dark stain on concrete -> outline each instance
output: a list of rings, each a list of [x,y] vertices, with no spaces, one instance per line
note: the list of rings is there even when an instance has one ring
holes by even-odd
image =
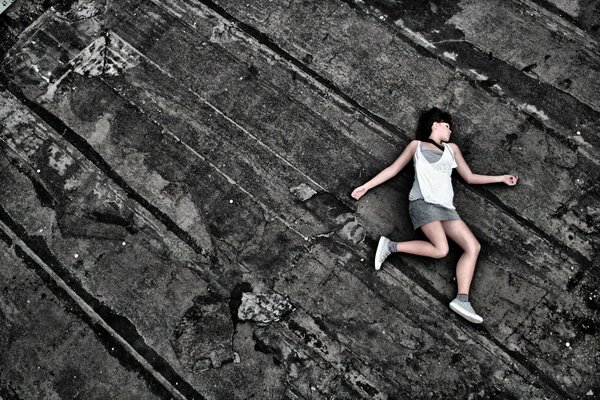
[[[273,360],[276,365],[281,365],[283,359],[281,351],[282,350],[277,347],[268,343],[262,336],[258,334],[261,328],[259,328],[253,332],[253,339],[255,342],[254,350],[260,352],[264,354],[273,356]]]
[[[297,335],[307,344],[311,344],[312,347],[314,347],[327,354],[328,353],[328,349],[316,335],[308,331],[308,330],[301,326],[293,320],[288,320],[287,323],[288,327]]]
[[[51,193],[51,189],[47,188],[42,181],[35,176],[35,172],[30,168],[28,168],[23,165],[15,159],[8,156],[4,143],[0,144],[0,149],[6,156],[10,163],[14,166],[30,180],[38,198],[40,203],[43,207],[54,208],[58,205],[58,200],[55,194]]]
[[[234,330],[234,325],[229,317],[226,300],[211,294],[196,297],[193,302],[193,306],[189,308],[177,325],[174,334],[173,346],[182,364],[192,373],[199,373],[209,368],[218,368],[225,364],[233,362],[234,356],[231,341]]]
[[[516,141],[518,140],[519,136],[515,133],[510,133],[505,135],[505,139],[503,142],[504,144],[504,148],[509,151],[513,149],[512,148]]]
[[[244,292],[254,292],[251,284],[247,282],[242,282],[235,285],[236,286],[232,289],[229,301],[229,308],[232,322],[235,330],[235,327],[239,321],[238,314],[238,310],[242,302],[242,296]]]
[[[302,58],[302,62],[306,64],[307,65],[311,64],[313,60],[313,56],[311,54],[307,54]]]
[[[54,387],[60,398],[65,400],[70,399],[77,399],[80,395],[80,389],[83,385],[86,379],[79,370],[72,367],[66,367],[68,368],[61,369],[57,371],[57,378],[54,382]]]
[[[1,397],[5,400],[21,400],[15,388],[8,383],[0,381],[0,397]]]
[[[533,63],[526,66],[521,69],[522,72],[532,72],[533,69],[537,67],[537,63]]]
[[[256,80],[259,76],[259,70],[253,65],[249,65],[251,66],[248,66],[246,75],[244,76],[244,80],[250,81],[252,80]]]

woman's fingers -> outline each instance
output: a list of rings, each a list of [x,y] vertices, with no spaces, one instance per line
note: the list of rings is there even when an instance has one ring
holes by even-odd
[[[507,176],[506,181],[505,181],[507,185],[513,186],[516,185],[516,184],[518,180],[518,176],[508,175]]]

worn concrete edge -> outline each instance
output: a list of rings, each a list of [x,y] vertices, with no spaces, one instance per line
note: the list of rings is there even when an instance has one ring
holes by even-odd
[[[20,227],[0,205],[0,231],[4,239],[10,239],[7,243],[16,249],[16,254],[27,264],[36,267],[36,272],[49,288],[55,287],[73,301],[82,313],[90,327],[97,333],[102,332],[108,334],[114,344],[125,351],[126,355],[118,357],[122,363],[139,371],[150,384],[158,385],[165,391],[176,398],[183,400],[194,399],[205,400],[204,396],[199,393],[150,347],[145,342],[136,329],[127,319],[119,315],[96,299],[77,283],[75,278],[53,257],[43,242],[36,243],[35,238],[29,237],[24,228]],[[46,258],[47,262],[41,258]]]
[[[547,0],[512,0],[518,3],[523,4],[533,9],[544,9],[547,13],[555,16],[565,21],[570,24],[578,30],[586,32],[584,28],[576,19]],[[588,38],[590,40],[594,39]]]
[[[3,1],[1,5],[0,3],[0,14],[2,14],[11,4],[15,2],[15,0],[6,0],[8,1]]]
[[[266,35],[255,28],[239,20],[211,0],[198,0],[204,7],[206,12],[228,25],[236,27],[241,34],[241,38],[276,58],[284,61],[288,67],[312,83],[320,91],[331,95],[346,108],[352,109],[364,116],[377,131],[384,134],[388,137],[397,136],[404,138],[407,144],[411,139],[410,135],[392,123],[363,106],[330,81],[323,77],[282,48]],[[582,265],[581,273],[573,277],[569,283],[568,288],[573,289],[586,271],[591,267],[591,261],[579,252],[574,250],[538,226],[533,222],[519,215],[515,209],[505,204],[495,195],[483,187],[473,187],[459,181],[464,188],[481,197],[539,237],[545,240],[578,263]],[[544,125],[542,121],[527,113],[527,117],[537,128],[549,133],[560,142],[570,148],[576,150],[576,146],[555,130]],[[403,37],[405,41],[418,51],[429,57],[433,56],[448,67],[454,69],[454,66],[434,53],[430,53],[426,48],[407,38]],[[498,94],[483,85],[478,85],[495,96]],[[350,200],[343,198],[337,199],[346,204]],[[164,8],[157,0],[150,0],[156,4]],[[180,17],[171,10],[166,9],[170,14]],[[470,77],[463,74],[464,79],[471,81]],[[347,4],[353,0],[340,0]],[[600,161],[592,160],[600,166]],[[182,21],[192,29],[192,26]]]

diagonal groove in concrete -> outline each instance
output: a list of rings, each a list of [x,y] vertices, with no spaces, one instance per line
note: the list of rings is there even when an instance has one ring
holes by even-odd
[[[566,21],[570,24],[581,30],[585,30],[577,20],[567,13],[563,11],[550,1],[546,0],[513,0],[513,1],[525,4],[529,7],[532,7],[532,3],[545,10],[560,17],[562,19]]]
[[[82,287],[74,276],[55,258],[42,239],[30,237],[24,228],[18,225],[0,205],[0,232],[10,240],[17,250],[17,255],[25,261],[34,265],[38,274],[48,287],[55,286],[73,300],[86,317],[91,328],[100,334],[107,333],[116,346],[124,349],[125,354],[113,353],[126,365],[131,365],[142,373],[151,382],[159,385],[176,398],[184,400],[189,399],[204,399],[204,397],[199,393],[167,363],[162,357],[146,344],[134,325],[126,318],[118,314],[95,298]]]
[[[202,4],[218,17],[235,26],[246,36],[251,40],[266,48],[270,52],[282,58],[294,70],[299,71],[318,86],[323,87],[337,97],[350,108],[355,110],[362,114],[376,125],[380,126],[387,134],[400,136],[410,140],[407,134],[397,126],[371,111],[347,94],[334,83],[325,78],[289,53],[278,45],[265,34],[253,27],[237,19],[212,1],[208,0],[199,0]],[[475,194],[484,198],[539,237],[547,241],[581,264],[585,270],[590,268],[591,262],[584,255],[565,244],[555,237],[551,235],[531,221],[519,215],[517,211],[504,203],[496,196],[485,188],[477,188],[464,184],[462,185]],[[572,148],[574,144],[569,142],[554,129],[544,126],[541,121],[534,119],[535,122],[556,139]],[[427,56],[434,56],[424,48],[418,46],[412,41],[406,39],[408,43],[420,52],[427,52]],[[445,60],[438,57],[441,63],[448,64]]]
[[[271,216],[279,221],[289,229],[307,241],[309,239],[301,233],[292,225],[278,215],[265,204],[222,170],[214,163],[199,153],[195,149],[172,132],[162,126],[163,131],[170,136],[177,142],[182,144],[185,148],[197,157],[208,164],[219,174],[225,178],[228,182],[236,187],[261,207],[267,215]],[[196,95],[217,113],[225,118],[234,125],[257,141],[277,157],[296,170],[320,188],[324,190],[322,186],[303,173],[296,167],[276,152],[269,148],[261,141],[226,115],[216,107],[200,97],[198,94],[194,93]],[[105,79],[101,80],[119,96],[139,112],[144,115],[146,114],[137,104],[133,102],[109,84]],[[172,223],[185,235],[189,235],[190,240],[194,241],[189,234],[174,222]],[[87,143],[83,138],[75,133],[78,136],[79,140]],[[216,258],[214,255],[210,260],[216,263]],[[155,122],[159,127],[161,123]],[[115,181],[120,187],[119,181]],[[76,147],[75,143],[69,142]],[[169,72],[162,71],[166,74]],[[118,178],[124,181],[124,179]]]

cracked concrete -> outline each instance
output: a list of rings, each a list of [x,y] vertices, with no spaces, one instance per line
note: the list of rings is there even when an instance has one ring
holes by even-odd
[[[326,0],[320,3],[248,1],[156,2],[83,0],[76,2],[16,2],[0,20],[2,47],[0,91],[0,240],[5,284],[0,292],[0,366],[0,398],[169,398],[192,399],[277,398],[419,398],[590,398],[600,392],[598,263],[599,227],[598,95],[585,76],[593,76],[598,50],[588,3],[514,1],[484,7],[472,1],[431,2]],[[448,108],[455,117],[456,140],[474,171],[484,173],[516,172],[522,180],[512,191],[499,186],[475,187],[455,181],[456,207],[483,245],[471,296],[487,322],[477,328],[455,317],[446,306],[454,294],[454,267],[460,251],[453,246],[446,261],[394,254],[377,274],[371,267],[375,244],[381,233],[401,240],[417,238],[408,220],[406,195],[413,181],[410,168],[356,203],[347,196],[351,189],[390,163],[411,138],[417,111],[434,104]],[[40,355],[51,347],[62,350],[47,360]],[[52,320],[34,316],[49,309]],[[35,334],[41,328],[50,331],[49,338]]]

